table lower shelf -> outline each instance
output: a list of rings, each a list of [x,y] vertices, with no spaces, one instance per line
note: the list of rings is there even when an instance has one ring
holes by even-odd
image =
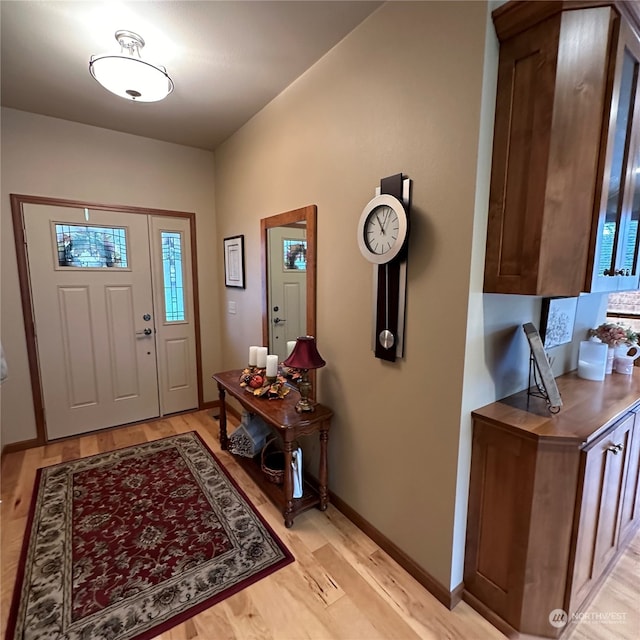
[[[281,511],[285,516],[286,502],[283,486],[272,482],[267,479],[261,468],[260,461],[260,457],[250,458],[234,455],[234,459],[248,474],[251,478],[264,492],[267,496]],[[293,499],[293,508],[290,514],[291,521],[298,514],[310,508],[320,505],[320,494],[306,478],[303,483],[303,497]]]

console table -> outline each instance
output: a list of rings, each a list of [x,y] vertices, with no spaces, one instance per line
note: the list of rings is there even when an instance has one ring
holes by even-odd
[[[271,400],[255,396],[239,384],[241,369],[213,374],[218,387],[220,402],[219,437],[221,449],[228,450],[226,403],[226,394],[232,395],[248,412],[258,415],[282,437],[284,453],[284,482],[282,487],[269,481],[262,472],[259,459],[236,456],[238,463],[263,490],[273,503],[281,509],[284,517],[284,523],[287,528],[291,527],[297,514],[316,505],[321,510],[326,510],[329,501],[328,494],[328,470],[327,449],[332,410],[320,404],[316,404],[313,412],[298,413],[294,408],[301,395],[293,387],[284,398]],[[293,499],[293,484],[292,453],[296,447],[296,438],[310,434],[319,433],[320,451],[318,482],[317,490],[305,479],[303,485],[303,497]]]

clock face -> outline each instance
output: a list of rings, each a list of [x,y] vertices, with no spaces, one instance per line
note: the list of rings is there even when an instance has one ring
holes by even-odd
[[[385,264],[398,256],[405,245],[408,233],[408,221],[406,212],[401,202],[396,198],[386,193],[375,197],[366,206],[361,216],[358,227],[358,245],[363,256],[368,260],[376,264]]]
[[[369,215],[365,223],[364,234],[364,241],[371,252],[377,255],[382,255],[388,253],[395,245],[398,240],[399,228],[399,222],[398,215],[394,209],[387,205],[380,205],[374,209]]]

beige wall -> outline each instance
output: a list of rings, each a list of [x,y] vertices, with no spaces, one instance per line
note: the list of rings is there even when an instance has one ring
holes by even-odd
[[[333,408],[336,414],[330,440],[330,488],[446,586],[450,584],[452,539],[475,190],[486,13],[485,3],[387,3],[216,151],[216,208],[221,235],[244,234],[247,250],[247,290],[226,292],[226,300],[236,300],[239,314],[223,318],[225,368],[244,365],[248,346],[260,340],[260,289],[259,218],[309,204],[318,205],[318,348],[328,364],[319,374],[319,399]],[[402,171],[414,181],[408,281],[406,357],[393,365],[374,358],[370,347],[372,268],[357,251],[356,226],[361,212],[382,177]]]
[[[35,425],[33,413],[10,208],[9,193],[16,193],[95,202],[195,212],[196,220],[203,362],[204,400],[217,400],[217,393],[210,377],[220,366],[219,314],[217,304],[219,294],[218,245],[214,212],[213,153],[9,109],[2,109],[1,190],[1,338],[9,368],[9,377],[1,388],[1,445],[35,438]]]
[[[220,236],[245,234],[248,288],[222,291],[224,368],[240,367],[246,363],[248,345],[261,342],[260,218],[309,204],[318,205],[318,347],[328,365],[319,372],[318,398],[336,411],[330,441],[330,488],[448,589],[462,581],[471,437],[470,411],[527,386],[528,348],[521,325],[525,322],[539,323],[541,298],[481,294],[498,48],[487,5],[482,2],[393,2],[382,7],[216,151],[216,209]],[[408,283],[406,357],[393,365],[374,359],[370,346],[371,308],[371,266],[358,254],[355,225],[381,177],[402,172],[414,180]],[[578,342],[603,313],[602,296],[581,297],[575,334]],[[575,368],[577,342],[557,350],[556,374]],[[237,316],[224,315],[228,300],[237,302]]]

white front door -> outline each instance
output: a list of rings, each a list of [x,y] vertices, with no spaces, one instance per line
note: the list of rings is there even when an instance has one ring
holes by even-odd
[[[306,230],[293,227],[276,227],[269,229],[269,250],[268,281],[270,353],[277,354],[282,362],[287,356],[287,343],[306,333]]]
[[[24,219],[37,349],[48,440],[156,417],[162,414],[198,407],[193,303],[191,291],[190,252],[181,263],[172,260],[173,270],[163,274],[162,237],[150,237],[151,216],[91,210],[53,206],[24,204]],[[176,313],[176,303],[188,320],[175,323],[187,326],[187,337],[167,348],[167,327]],[[168,304],[154,304],[150,245],[160,261],[156,285],[157,297],[167,288]],[[180,273],[176,280],[176,263]],[[179,388],[180,394],[170,393]]]

